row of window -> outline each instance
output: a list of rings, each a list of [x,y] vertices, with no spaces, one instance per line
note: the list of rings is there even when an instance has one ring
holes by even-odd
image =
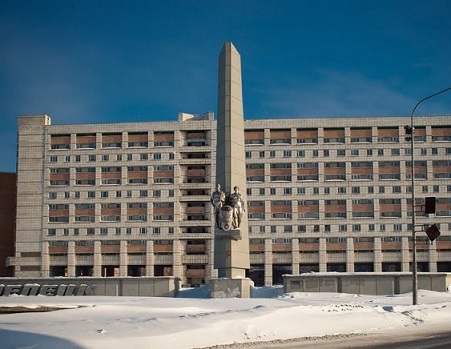
[[[385,224],[370,224],[366,225],[358,224],[347,225],[345,224],[333,226],[331,225],[312,225],[314,226],[303,225],[291,226],[293,225],[277,226],[249,226],[249,234],[260,233],[292,233],[296,231],[299,233],[316,233],[323,232],[327,233],[336,232],[376,232],[376,228],[378,232],[412,232],[412,224],[402,224],[396,223],[391,225]],[[99,227],[97,228],[67,228],[61,229],[51,228],[47,230],[47,236],[57,236],[57,233],[62,236],[97,235],[119,235],[123,234],[130,235],[136,233],[141,235],[149,233],[156,234],[165,233],[174,234],[174,227],[139,227],[135,228],[127,227],[118,227],[114,228],[108,227]],[[443,223],[435,225],[442,231],[451,230],[451,223]],[[382,241],[401,241],[401,236],[391,237],[382,236]],[[356,238],[358,242],[367,242],[374,239],[371,237],[366,237],[362,238]],[[423,230],[427,229],[430,225],[424,225]],[[336,238],[345,241],[346,237]],[[341,242],[339,241],[331,241],[329,237],[329,242]],[[82,240],[80,243],[86,242]]]
[[[307,151],[308,150],[299,150],[295,151],[289,150],[280,150],[260,151],[256,152],[250,151],[245,151],[246,158],[252,158],[253,154],[259,158],[265,158],[265,154],[270,158],[282,157],[285,158],[291,158],[294,153],[296,157],[305,157],[308,155],[311,157],[319,157],[320,153],[324,157],[343,157],[347,155],[355,157],[360,156],[364,156],[366,157],[375,155],[380,156],[401,156],[401,149],[398,148],[386,149],[379,148],[381,149],[349,149],[351,150],[341,149],[333,150],[327,149],[321,150],[315,149]],[[424,156],[431,155],[440,155],[439,148],[430,148],[430,154],[429,153],[427,148],[419,148],[418,150],[420,155]],[[403,154],[407,156],[411,154],[411,148],[405,148]],[[451,148],[446,148],[443,155],[451,155]]]
[[[337,187],[315,187],[309,188],[303,187],[293,188],[289,187],[283,188],[247,188],[247,196],[263,196],[268,194],[271,195],[290,195],[295,194],[300,195],[313,194],[315,195],[324,194],[328,195],[333,194],[347,194],[348,192],[354,194],[373,194],[380,193],[378,194],[391,193],[398,194],[403,193],[403,189],[405,189],[405,193],[411,193],[413,187],[409,186],[376,186],[378,187],[370,186],[367,187],[355,186],[350,187],[341,186]],[[437,193],[443,192],[443,187],[439,185],[433,185],[431,186],[425,185],[421,187],[421,192],[426,193],[430,192]],[[446,193],[451,193],[451,185],[446,185]]]
[[[124,234],[129,235],[136,233],[141,235],[149,233],[156,234],[165,233],[170,234],[174,234],[174,227],[140,227],[136,228],[126,227],[118,227],[114,228],[108,227],[101,227],[97,228],[67,228],[61,229],[51,228],[47,230],[47,236],[57,236],[57,231],[59,235],[66,236],[73,235],[71,236],[88,235],[107,235],[111,234],[118,235]],[[90,245],[93,245],[93,241],[90,241]],[[82,243],[85,241],[79,241]],[[118,243],[120,242],[116,241]]]
[[[96,196],[103,198],[114,197],[119,198],[124,197],[129,198],[136,197],[145,198],[149,196],[149,192],[152,193],[152,197],[162,197],[162,193],[170,197],[174,197],[174,190],[170,189],[168,190],[140,190],[135,192],[130,190],[122,191],[119,190],[110,192],[106,191],[99,191],[101,192],[92,191],[82,192],[78,191],[72,192],[63,192],[59,193],[54,191],[48,193],[48,199],[54,200],[60,198],[68,199],[73,198],[77,199],[84,198],[96,198]]]
[[[113,155],[107,154],[100,155],[96,154],[80,155],[49,155],[49,163],[66,162],[64,163],[73,162],[81,162],[83,156],[83,159],[89,162],[96,162],[97,160],[104,161],[129,161],[138,160],[142,161],[151,160],[163,160],[161,159],[174,160],[175,158],[175,152],[171,152],[167,153],[155,153],[147,154],[149,153],[131,154],[117,154]]]

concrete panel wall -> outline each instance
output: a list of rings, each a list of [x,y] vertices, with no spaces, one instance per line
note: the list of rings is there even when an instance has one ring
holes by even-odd
[[[389,295],[406,293],[412,291],[412,275],[409,273],[361,273],[349,274],[345,273],[323,274],[295,275],[284,275],[284,292],[335,292],[374,295]],[[418,276],[418,289],[422,289],[441,292],[446,292],[449,284],[451,286],[451,274],[447,273],[420,273]]]
[[[29,278],[25,279],[9,278],[0,278],[0,296],[6,295],[17,294],[26,295],[30,294],[28,290],[31,286],[34,293],[41,294],[45,293],[49,295],[76,295],[116,296],[165,297],[175,297],[180,287],[180,279],[173,277],[159,277],[133,278],[128,278]],[[77,294],[79,289],[82,294]]]

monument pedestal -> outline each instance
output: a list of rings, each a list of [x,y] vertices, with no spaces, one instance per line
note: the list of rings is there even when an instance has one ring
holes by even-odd
[[[254,285],[253,281],[248,278],[220,278],[218,279],[211,279],[209,282],[210,298],[250,298],[251,289]]]

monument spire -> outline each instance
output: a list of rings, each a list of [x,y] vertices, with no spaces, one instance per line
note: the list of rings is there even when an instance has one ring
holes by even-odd
[[[217,139],[216,162],[216,183],[222,190],[225,198],[222,202],[214,201],[221,205],[221,211],[215,206],[216,217],[225,217],[225,220],[215,223],[215,267],[218,271],[218,276],[228,278],[245,277],[246,269],[250,268],[248,229],[246,207],[246,183],[244,127],[241,69],[241,58],[237,50],[231,42],[225,42],[219,57],[218,84]],[[216,189],[216,198],[221,198],[220,189]],[[227,220],[227,214],[230,219],[230,224]]]

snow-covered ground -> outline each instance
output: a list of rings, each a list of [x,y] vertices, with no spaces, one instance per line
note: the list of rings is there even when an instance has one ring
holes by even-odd
[[[110,348],[154,349],[175,348],[198,348],[224,344],[355,333],[361,334],[387,331],[394,328],[419,327],[433,325],[440,329],[451,324],[451,292],[443,293],[419,290],[419,305],[413,306],[411,294],[391,296],[363,296],[348,294],[322,293],[301,293],[281,294],[281,288],[256,289],[253,299],[205,299],[205,289],[184,290],[178,298],[110,297],[48,297],[42,296],[30,297],[22,296],[0,297],[0,308],[20,306],[28,307],[49,306],[62,307],[67,309],[43,313],[0,314],[0,345],[1,349],[18,348]]]

